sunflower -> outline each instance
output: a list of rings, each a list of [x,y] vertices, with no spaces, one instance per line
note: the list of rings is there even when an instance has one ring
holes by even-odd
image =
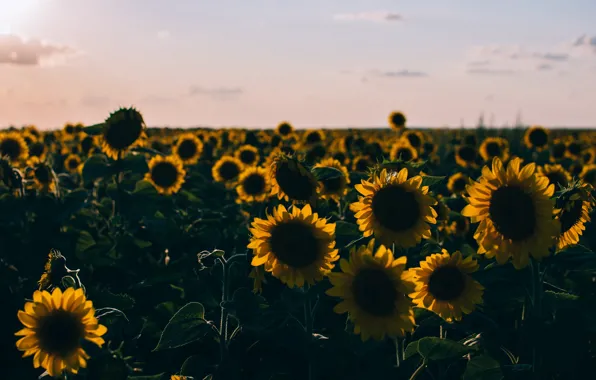
[[[318,184],[312,173],[300,162],[294,157],[283,154],[277,154],[272,161],[269,174],[272,185],[272,195],[276,195],[278,199],[295,202],[311,202],[316,200],[317,194]]]
[[[103,124],[102,137],[102,151],[109,157],[113,159],[118,159],[122,157],[126,150],[137,145],[141,145],[145,136],[145,123],[142,115],[135,108],[121,108],[110,115]]]
[[[568,186],[572,179],[571,175],[560,165],[558,164],[549,165],[547,164],[541,167],[538,167],[538,174],[547,177],[549,181],[549,184],[554,184],[556,191],[564,187]]]
[[[579,176],[584,182],[596,187],[596,164],[591,164],[583,166],[582,170]]]
[[[520,169],[521,159],[515,158],[510,161],[506,169],[499,158],[493,158],[492,169],[487,166],[483,167],[481,179],[466,187],[469,196],[465,198],[468,203],[460,214],[471,218],[472,223],[480,223],[474,236],[479,245],[478,254],[484,254],[489,258],[496,257],[498,263],[503,264],[511,257],[515,268],[520,270],[528,264],[530,255],[538,259],[549,255],[549,250],[560,230],[559,223],[553,219],[553,204],[550,199],[554,192],[554,185],[549,185],[548,178],[535,174],[535,164],[531,163]]]
[[[471,145],[461,145],[456,148],[455,153],[455,159],[457,164],[465,168],[471,168],[477,167],[478,153],[477,149]]]
[[[173,153],[180,158],[184,165],[191,165],[196,164],[201,156],[203,149],[203,143],[195,134],[191,133],[185,133],[180,135],[173,149]]]
[[[262,293],[263,289],[263,284],[267,282],[265,276],[265,271],[263,266],[259,266],[257,267],[253,267],[250,272],[248,277],[253,279],[253,293]]]
[[[251,167],[244,170],[240,175],[236,189],[238,196],[237,202],[240,203],[244,202],[248,203],[257,202],[264,202],[270,195],[271,187],[269,177],[266,169],[259,167]]]
[[[148,164],[149,170],[145,176],[145,180],[153,184],[153,185],[160,194],[169,195],[173,194],[179,191],[185,180],[186,171],[184,169],[182,161],[176,156],[163,156],[157,155],[152,158]]]
[[[27,159],[29,150],[27,145],[25,141],[21,135],[17,132],[9,132],[0,134],[0,156],[7,156],[11,162],[16,163],[23,161]]]
[[[374,238],[369,244],[351,249],[349,259],[341,259],[340,266],[342,271],[329,274],[329,278],[333,287],[326,291],[328,295],[341,298],[341,302],[335,306],[334,311],[339,314],[349,313],[349,318],[354,324],[354,334],[360,334],[363,341],[367,341],[371,337],[376,340],[381,340],[388,336],[392,338],[403,336],[414,329],[414,314],[411,301],[408,295],[414,288],[405,271],[407,257],[403,256],[395,259],[391,250],[382,245],[374,252]]]
[[[413,247],[423,239],[431,238],[430,224],[436,224],[437,213],[432,207],[437,201],[428,195],[428,186],[421,186],[423,177],[419,176],[408,178],[408,171],[406,167],[397,172],[388,172],[384,168],[379,175],[375,175],[369,180],[363,180],[354,187],[362,196],[358,196],[358,202],[352,203],[349,208],[355,213],[360,230],[366,238],[374,234],[382,244],[389,245],[394,244],[398,247],[405,248]]]
[[[34,187],[40,191],[53,193],[55,191],[56,187],[55,175],[52,168],[48,164],[44,162],[39,161],[39,159],[30,160],[31,165],[33,168],[32,174],[33,178]]]
[[[390,154],[390,159],[393,161],[399,160],[406,161],[415,161],[418,157],[418,151],[409,143],[407,139],[401,139],[392,146]]]
[[[446,226],[445,231],[450,235],[456,237],[465,237],[470,229],[470,223],[468,218],[462,217],[461,216],[453,219],[450,224]]]
[[[542,151],[548,147],[549,139],[549,131],[541,126],[533,126],[526,130],[524,137],[524,143],[528,148],[537,150],[538,151]]]
[[[325,139],[325,134],[323,130],[309,130],[304,134],[303,141],[304,145],[311,145],[323,142]]]
[[[370,169],[369,168],[374,166],[376,164],[375,163],[370,157],[366,156],[357,156],[352,159],[352,170],[355,171],[362,172],[366,172]]]
[[[581,141],[575,140],[571,140],[566,143],[566,147],[565,156],[569,158],[574,160],[578,160],[580,157],[582,153],[584,147]]]
[[[87,156],[94,151],[97,145],[97,140],[96,136],[90,136],[88,135],[83,138],[80,143],[81,153],[85,156]]]
[[[458,321],[462,319],[462,314],[469,314],[475,309],[475,305],[482,303],[482,299],[484,287],[472,278],[470,274],[477,271],[479,266],[476,260],[471,255],[463,259],[461,252],[457,251],[451,255],[444,248],[441,253],[436,253],[429,256],[424,260],[420,262],[420,267],[410,269],[409,273],[416,287],[414,292],[409,295],[413,300],[415,306],[432,311],[448,322]]]
[[[390,113],[388,117],[388,122],[390,127],[394,130],[400,131],[404,129],[406,126],[407,119],[403,113],[395,111],[395,112]]]
[[[408,130],[403,133],[403,134],[401,138],[406,140],[412,147],[418,151],[420,150],[425,140],[425,135],[423,132],[419,131],[412,130]]]
[[[561,232],[558,238],[557,245],[557,249],[561,250],[567,246],[578,244],[585,228],[585,224],[589,222],[591,212],[594,207],[595,200],[592,194],[593,187],[586,183],[582,183],[565,190],[557,200],[557,218],[561,224]]]
[[[565,142],[559,139],[554,141],[554,142],[551,146],[551,150],[549,158],[551,162],[557,162],[563,159],[564,158],[566,153],[567,147]]]
[[[487,137],[481,144],[479,151],[482,158],[486,161],[491,161],[495,157],[499,158],[502,161],[506,161],[509,157],[509,145],[508,141],[500,137]]]
[[[23,357],[33,356],[33,364],[35,368],[43,367],[53,377],[60,377],[64,372],[76,374],[80,368],[86,368],[88,355],[82,347],[82,341],[86,340],[100,347],[104,344],[103,335],[107,332],[107,328],[98,322],[92,302],[87,299],[82,289],[67,288],[64,292],[59,288],[55,288],[51,294],[46,291],[35,291],[33,295],[33,301],[25,304],[24,311],[19,310],[17,315],[24,328],[14,334],[21,337],[16,343],[17,348],[24,352]]]
[[[283,138],[287,138],[291,136],[293,133],[294,129],[292,125],[288,122],[287,121],[283,121],[277,125],[276,130],[277,134],[283,137]]]
[[[449,177],[447,185],[448,190],[453,194],[460,194],[465,193],[466,186],[469,182],[469,177],[462,173],[455,173]]]
[[[290,287],[302,287],[305,282],[311,285],[320,280],[331,271],[339,258],[338,251],[335,247],[335,223],[327,223],[326,218],[320,218],[317,213],[313,213],[310,205],[306,205],[301,209],[295,206],[289,212],[283,205],[279,205],[267,219],[255,218],[250,229],[252,237],[248,247],[253,250],[252,266],[256,267],[264,265],[264,269]]]
[[[339,202],[341,198],[347,194],[348,188],[348,184],[350,183],[349,174],[347,168],[341,164],[338,160],[331,158],[327,158],[316,164],[313,168],[320,168],[329,167],[337,169],[342,174],[336,177],[325,179],[319,181],[319,189],[318,187],[319,195],[324,199],[331,199]]]
[[[596,149],[595,145],[585,149],[582,153],[581,158],[584,164],[593,164],[596,160]]]
[[[187,376],[177,375],[171,375],[171,376],[170,380],[192,380],[192,378]]]
[[[243,145],[237,149],[235,153],[235,157],[242,162],[243,165],[249,167],[258,165],[260,160],[259,150],[255,146],[249,145]]]
[[[81,160],[79,156],[74,154],[69,154],[64,161],[64,166],[67,171],[71,173],[76,173],[78,170],[81,164]]]
[[[38,158],[42,161],[44,161],[47,153],[48,151],[48,146],[42,141],[38,141],[29,145],[29,158],[37,157]]]
[[[243,166],[241,161],[234,157],[230,156],[223,156],[212,166],[212,175],[215,181],[223,183],[228,187],[233,186],[236,180],[240,174]]]

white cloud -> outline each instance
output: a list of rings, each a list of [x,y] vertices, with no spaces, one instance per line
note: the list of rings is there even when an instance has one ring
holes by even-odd
[[[359,21],[382,22],[391,22],[400,21],[404,18],[399,14],[395,12],[387,11],[372,11],[370,12],[348,13],[334,15],[332,19],[339,21]]]
[[[373,71],[373,75],[381,77],[390,77],[388,78],[397,77],[424,77],[428,76],[428,74],[424,72],[419,71],[415,71],[404,69],[405,70],[391,71],[379,71],[377,70]]]
[[[16,35],[0,35],[0,64],[20,65],[31,66],[38,66],[44,64],[54,64],[59,63],[64,59],[78,52],[72,47],[61,45],[57,45],[45,42],[38,39],[32,39],[28,40]]]

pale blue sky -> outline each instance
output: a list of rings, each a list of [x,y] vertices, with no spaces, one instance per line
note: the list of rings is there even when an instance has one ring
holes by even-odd
[[[514,121],[517,110],[522,109],[524,122],[548,125],[596,125],[596,37],[596,0],[413,1],[291,0],[0,0],[0,125],[30,123],[50,128],[68,121],[99,122],[118,105],[137,105],[150,125],[272,126],[285,118],[299,127],[320,126],[382,126],[389,112],[398,108],[407,114],[411,125],[436,126],[459,126],[461,117],[472,126],[482,111],[498,125]]]

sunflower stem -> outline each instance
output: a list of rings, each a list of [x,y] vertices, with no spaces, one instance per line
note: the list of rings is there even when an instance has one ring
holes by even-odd
[[[397,337],[393,339],[395,347],[396,366],[398,368],[400,367],[401,363],[401,356],[400,341]]]
[[[309,294],[308,293],[310,287],[306,284],[305,289],[304,314],[305,322],[305,330],[307,337],[307,341],[309,346],[311,345],[313,334],[313,319],[312,306]],[[310,354],[310,347],[307,346],[308,364],[308,380],[313,380],[314,379],[312,362]]]
[[[410,380],[415,380],[426,368],[427,364],[425,358],[421,364],[415,371],[412,375],[411,374]]]
[[[532,300],[531,305],[532,327],[532,331],[538,331],[539,326],[536,325],[541,322],[542,316],[542,306],[543,284],[543,278],[540,271],[540,263],[532,259],[530,263],[532,286]],[[532,370],[535,378],[539,380],[540,376],[539,368],[541,365],[541,360],[539,344],[535,339],[531,339],[532,343]]]
[[[228,312],[225,305],[228,300],[228,293],[229,283],[228,279],[229,275],[229,267],[228,265],[229,261],[222,257],[219,260],[222,266],[222,295],[220,307],[221,308],[220,313],[219,336],[220,350],[220,365],[222,365],[227,358],[228,350]]]

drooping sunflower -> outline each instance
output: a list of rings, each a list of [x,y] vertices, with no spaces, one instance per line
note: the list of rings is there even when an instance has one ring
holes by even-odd
[[[493,158],[492,169],[487,166],[483,168],[481,177],[471,185],[466,186],[469,196],[465,197],[468,203],[460,214],[471,218],[471,222],[480,223],[474,236],[479,245],[478,254],[485,254],[488,259],[496,256],[498,263],[503,264],[511,258],[516,269],[524,268],[528,264],[530,255],[538,260],[549,255],[549,248],[554,244],[554,240],[559,233],[560,225],[553,217],[553,204],[550,199],[554,192],[554,185],[549,185],[548,178],[535,174],[536,165],[532,163],[520,168],[521,159],[517,158],[512,159],[506,169],[499,158]]]
[[[158,192],[165,195],[171,195],[179,191],[185,180],[186,171],[184,169],[182,161],[176,156],[165,156],[155,155],[148,164],[149,170],[145,176],[145,180],[151,182]]]
[[[509,157],[509,145],[508,141],[500,137],[487,137],[482,141],[479,151],[481,156],[486,162],[491,161],[495,157],[499,158],[502,161],[506,161]]]
[[[289,122],[285,121],[280,122],[276,128],[276,133],[284,138],[288,138],[293,134],[294,128]]]
[[[0,156],[7,156],[13,164],[16,164],[27,159],[29,150],[27,145],[20,133],[16,132],[9,132],[0,134]]]
[[[272,185],[272,195],[276,196],[281,200],[296,202],[313,202],[317,196],[318,184],[313,174],[299,161],[294,157],[283,154],[277,154],[272,160],[269,174]]]
[[[590,164],[588,165],[584,165],[581,172],[579,176],[584,182],[596,187],[596,164]]]
[[[400,131],[404,129],[406,125],[407,120],[405,116],[402,112],[394,111],[389,114],[388,119],[389,126],[394,130]]]
[[[56,187],[56,179],[53,170],[47,163],[39,161],[39,159],[33,159],[29,161],[31,162],[33,169],[32,173],[34,186],[38,191],[47,192],[51,193],[55,191]]]
[[[143,117],[140,112],[133,108],[121,108],[108,116],[103,125],[102,136],[102,151],[109,157],[113,159],[119,159],[130,148],[135,146],[142,145],[145,134],[146,127]]]
[[[68,172],[73,173],[77,173],[79,168],[81,164],[81,160],[79,156],[74,154],[70,154],[65,158],[64,163],[64,167]]]
[[[447,185],[448,190],[453,194],[459,195],[460,194],[465,193],[466,186],[469,182],[469,177],[462,173],[455,173],[449,177]]]
[[[410,294],[415,306],[432,311],[448,322],[458,321],[462,319],[462,314],[469,314],[475,309],[475,305],[482,303],[482,299],[484,287],[469,275],[479,269],[477,261],[471,256],[463,258],[461,252],[457,251],[450,255],[448,251],[443,248],[442,253],[436,253],[429,256],[424,260],[420,262],[420,267],[410,269],[409,273],[416,287],[414,292]]]
[[[283,205],[279,205],[267,219],[255,218],[250,229],[252,237],[248,247],[253,250],[252,266],[257,267],[263,265],[265,270],[290,287],[301,287],[306,283],[311,285],[320,280],[331,271],[339,258],[338,251],[335,247],[335,223],[328,223],[325,218],[320,218],[317,213],[313,213],[310,205],[306,205],[301,209],[295,206],[289,212]]]
[[[319,195],[324,199],[331,199],[337,202],[344,196],[347,194],[348,188],[348,184],[350,183],[349,174],[347,168],[341,164],[338,160],[331,158],[327,158],[316,164],[313,168],[318,168],[329,167],[337,169],[342,174],[339,176],[319,181],[319,189],[318,187]]]
[[[400,139],[398,142],[394,143],[391,149],[390,156],[391,161],[395,161],[399,159],[403,161],[415,161],[418,157],[418,151],[409,143],[407,139]]]
[[[389,172],[384,168],[379,175],[375,175],[369,180],[364,180],[355,186],[356,190],[363,196],[358,196],[358,202],[352,203],[349,208],[355,213],[359,227],[365,237],[373,235],[383,244],[389,246],[393,244],[397,247],[404,248],[413,247],[423,239],[431,238],[430,224],[436,224],[437,212],[431,207],[437,202],[428,193],[428,186],[421,186],[423,177],[419,176],[408,178],[408,171],[406,167],[397,172]]]
[[[232,156],[223,156],[212,166],[212,175],[215,181],[223,183],[228,187],[233,187],[236,181],[242,170],[243,165],[241,161],[236,158]]]
[[[193,165],[197,163],[201,156],[203,149],[203,143],[195,134],[191,133],[185,133],[180,135],[173,149],[173,153],[179,157],[183,164],[188,165]]]
[[[547,177],[549,181],[549,184],[554,184],[555,188],[555,191],[568,186],[572,179],[571,175],[559,164],[555,164],[551,165],[545,164],[544,166],[538,167],[538,174]]]
[[[465,168],[477,167],[478,152],[475,146],[469,145],[461,145],[456,148],[455,153],[455,159],[457,164]]]
[[[33,295],[33,301],[25,304],[24,311],[19,310],[17,315],[24,328],[14,334],[21,337],[16,343],[17,348],[24,352],[23,357],[33,356],[33,364],[35,368],[43,367],[53,377],[60,377],[64,372],[76,374],[80,368],[86,368],[89,356],[82,347],[82,341],[88,341],[100,347],[104,344],[103,335],[107,332],[107,328],[99,323],[95,315],[95,310],[91,301],[87,299],[82,289],[67,288],[64,292],[58,286],[51,294],[46,291],[35,291]]]
[[[538,150],[536,151],[541,151],[548,148],[549,140],[549,131],[541,126],[533,126],[526,130],[524,137],[524,143],[528,148]]]
[[[242,162],[243,166],[249,167],[258,165],[260,160],[259,150],[255,146],[249,145],[243,145],[237,149],[235,153],[235,157]]]
[[[351,249],[349,259],[341,259],[340,266],[342,271],[329,274],[329,278],[333,287],[326,292],[328,295],[341,298],[341,302],[335,306],[334,311],[339,314],[349,313],[349,318],[354,324],[354,333],[360,335],[363,341],[370,339],[381,340],[388,336],[392,338],[400,337],[413,330],[415,321],[412,303],[408,296],[414,288],[405,269],[407,257],[403,256],[395,259],[391,250],[382,245],[374,252],[375,239],[371,239],[370,244]]]
[[[565,189],[561,195],[557,200],[557,214],[556,218],[560,221],[561,227],[561,231],[557,241],[557,249],[560,250],[570,245],[578,244],[585,228],[585,224],[591,221],[590,215],[594,207],[595,201],[592,195],[593,187],[586,183],[576,183],[568,189]]]
[[[244,202],[248,203],[257,202],[264,202],[270,195],[271,187],[269,177],[266,169],[259,167],[249,167],[243,171],[240,175],[236,189],[238,195],[237,202],[240,203]]]

